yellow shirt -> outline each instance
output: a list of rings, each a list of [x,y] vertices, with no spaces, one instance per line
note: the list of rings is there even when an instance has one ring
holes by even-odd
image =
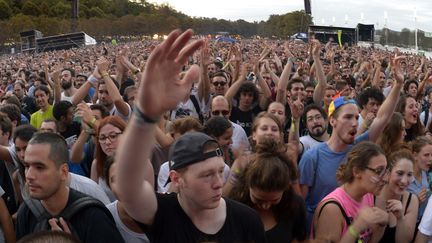
[[[40,129],[42,122],[47,119],[54,119],[53,112],[53,106],[51,105],[49,105],[47,111],[43,112],[42,110],[39,110],[34,113],[31,115],[30,124],[35,127],[35,128]]]

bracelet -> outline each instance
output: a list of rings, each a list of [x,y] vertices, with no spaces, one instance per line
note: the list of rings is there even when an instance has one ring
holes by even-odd
[[[94,128],[95,124],[95,122],[98,120],[94,117],[93,117],[89,124],[90,127],[93,128]]]
[[[366,129],[368,129],[369,126],[365,120],[362,124],[362,126]]]
[[[109,76],[108,72],[105,71],[101,73],[101,76],[104,77]]]
[[[359,234],[353,227],[351,224],[348,228],[348,231],[350,235],[356,239],[358,238]]]
[[[135,75],[139,73],[141,71],[139,69],[135,69],[137,70],[133,71],[133,75],[134,73]]]
[[[137,105],[136,104],[133,110],[134,115],[139,123],[144,124],[154,124],[158,122],[159,120],[159,118],[151,118],[146,115],[140,110],[139,109]]]

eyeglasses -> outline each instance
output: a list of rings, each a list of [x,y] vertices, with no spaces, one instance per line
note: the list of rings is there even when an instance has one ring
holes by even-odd
[[[382,177],[386,174],[387,174],[388,170],[386,167],[382,167],[374,168],[367,167],[365,168],[373,172],[378,176],[381,178]]]
[[[315,120],[319,121],[319,120],[323,119],[323,116],[319,114],[316,114],[318,115],[312,116],[307,117],[307,122],[311,122]]]
[[[120,134],[122,134],[122,132],[117,132],[119,133],[112,133],[107,136],[99,136],[98,139],[100,143],[105,143],[108,138],[110,141],[111,142],[117,139]]]
[[[216,82],[218,81],[212,83],[214,84],[212,85],[217,86],[224,86],[228,83],[224,82]]]
[[[229,110],[214,110],[210,113],[212,113],[212,115],[217,116],[221,116],[219,115],[226,116],[229,114]]]

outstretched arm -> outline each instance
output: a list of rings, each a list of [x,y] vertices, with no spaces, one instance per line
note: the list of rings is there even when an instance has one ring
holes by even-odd
[[[119,198],[124,204],[126,210],[134,219],[151,226],[157,209],[157,202],[153,187],[150,182],[154,176],[149,159],[155,142],[156,121],[167,111],[172,109],[189,93],[192,82],[199,78],[199,67],[195,65],[191,67],[182,80],[178,79],[182,67],[189,57],[203,44],[203,40],[197,40],[187,44],[193,35],[193,30],[188,30],[183,33],[177,30],[170,33],[167,39],[154,49],[149,58],[141,80],[136,103],[136,112],[130,121],[120,144],[116,158],[119,164],[118,172]],[[146,205],[144,211],[142,205]]]
[[[383,103],[378,111],[377,116],[372,123],[369,129],[369,141],[375,142],[386,126],[390,120],[398,102],[403,85],[404,77],[402,71],[400,67],[400,60],[405,57],[397,57],[392,60],[392,71],[394,78],[396,82],[388,96]]]

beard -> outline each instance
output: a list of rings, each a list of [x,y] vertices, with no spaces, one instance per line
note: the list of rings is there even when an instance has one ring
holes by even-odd
[[[62,81],[61,83],[61,87],[65,90],[69,89],[72,87],[72,83],[71,81],[67,82],[69,81]]]
[[[314,128],[309,131],[309,134],[313,137],[319,137],[323,135],[326,131],[328,129],[326,129],[322,126],[315,126]],[[320,129],[317,129],[318,128]]]

